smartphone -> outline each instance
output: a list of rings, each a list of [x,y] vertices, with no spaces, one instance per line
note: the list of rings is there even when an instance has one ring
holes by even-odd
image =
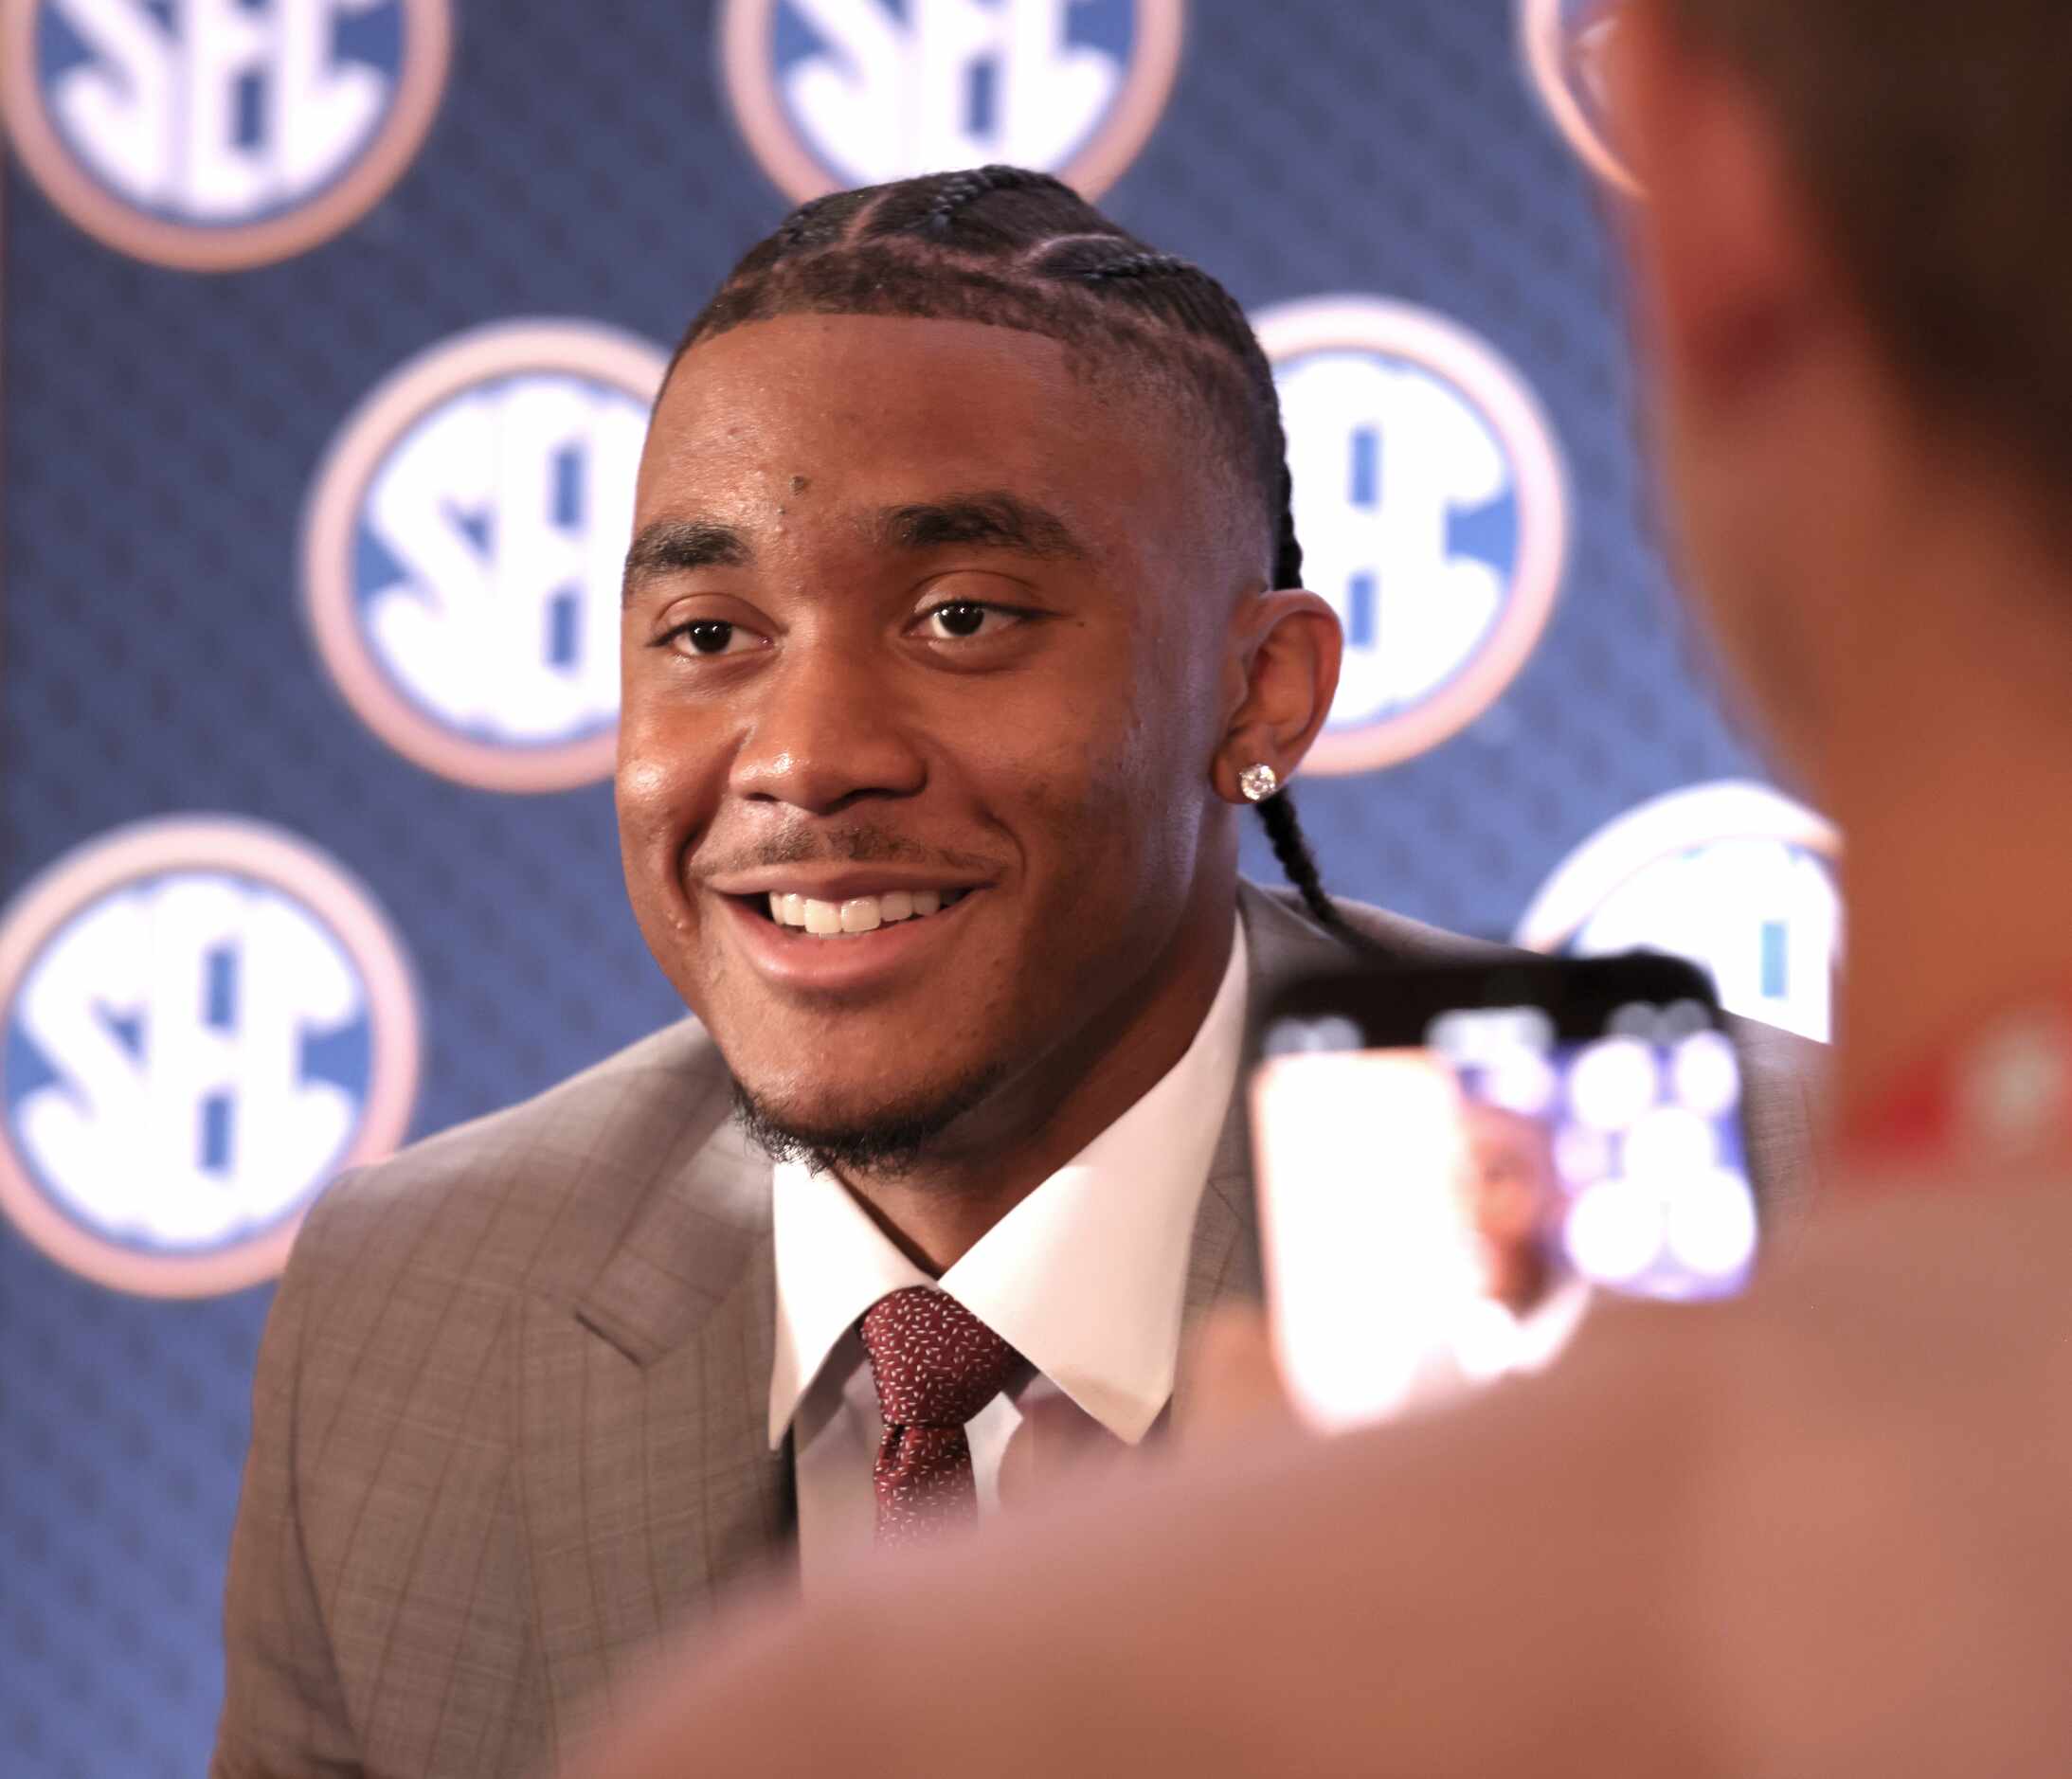
[[[1289,981],[1268,995],[1252,1018],[1246,1097],[1270,1321],[1282,1372],[1305,1418],[1328,1430],[1381,1420],[1553,1362],[1603,1294],[1682,1300],[1716,1299],[1743,1289],[1757,1257],[1757,1207],[1747,1166],[1739,1062],[1707,979],[1694,965],[1657,954],[1416,968],[1372,967]]]

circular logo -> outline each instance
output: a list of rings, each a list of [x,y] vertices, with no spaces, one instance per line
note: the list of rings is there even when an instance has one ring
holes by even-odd
[[[1642,189],[1617,151],[1609,119],[1608,52],[1620,26],[1625,0],[1521,0],[1520,27],[1525,62],[1533,83],[1554,122],[1585,164],[1613,187],[1630,195],[1640,195]]]
[[[98,1284],[152,1296],[193,1297],[237,1290],[278,1273],[310,1201],[337,1172],[387,1154],[404,1135],[417,1086],[420,1043],[417,999],[405,955],[367,890],[309,843],[261,824],[223,818],[148,820],[80,847],[33,880],[0,918],[0,1210],[44,1253]]]
[[[1422,310],[1364,296],[1305,299],[1266,312],[1254,323],[1279,386],[1306,584],[1334,604],[1345,634],[1342,674],[1329,717],[1304,767],[1326,775],[1376,769],[1425,751],[1472,723],[1509,685],[1543,633],[1562,575],[1568,528],[1565,478],[1550,424],[1527,384],[1489,346],[1450,320]]]
[[[721,55],[730,98],[746,138],[770,178],[796,201],[920,174],[1000,162],[1049,171],[1090,198],[1108,189],[1133,160],[1162,113],[1177,73],[1184,28],[1184,0],[726,0],[721,15]]]
[[[1538,951],[1587,956],[1641,948],[1679,954],[1708,969],[1725,1009],[1824,1042],[1830,1033],[1832,975],[1842,948],[1843,910],[1832,867],[1840,854],[1840,838],[1829,824],[1792,800],[1760,783],[1727,782],[1688,788],[1645,802],[1603,827],[1556,869],[1519,924],[1518,941]]]
[[[136,258],[186,270],[230,270],[287,259],[336,235],[378,203],[411,162],[428,129],[445,81],[452,30],[448,0],[215,0],[170,6],[159,0],[0,0],[0,104],[23,163],[56,206],[99,241]]]
[[[477,787],[513,792],[553,791],[604,778],[612,769],[619,694],[620,591],[640,454],[667,356],[652,344],[595,323],[538,321],[492,325],[457,336],[401,367],[370,393],[339,431],[316,475],[303,532],[305,609],[320,655],[349,706],[395,750],[433,772]]]

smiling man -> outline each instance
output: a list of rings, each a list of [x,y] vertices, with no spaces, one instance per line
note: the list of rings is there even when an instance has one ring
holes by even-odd
[[[750,1128],[775,1150],[865,1180],[876,1216],[923,1264],[944,1267],[1138,1101],[1187,1051],[1234,961],[1237,777],[1255,763],[1288,773],[1321,721],[1337,674],[1337,625],[1315,595],[1268,589],[1269,515],[1261,496],[1186,471],[1180,435],[1147,448],[1135,341],[1072,341],[968,319],[792,314],[730,326],[742,298],[729,296],[701,324],[655,416],[630,562],[620,800],[628,886],[650,947],[723,1050]],[[1174,376],[1167,400],[1215,437],[1211,400]]]
[[[695,1016],[539,1098],[338,1182],[309,1219],[269,1321],[227,1596],[228,1684],[216,1773],[504,1774],[560,1753],[665,1628],[700,1618],[725,1584],[773,1565],[815,1581],[854,1551],[979,1518],[1083,1459],[1146,1441],[1189,1385],[1178,1360],[1190,1317],[1258,1287],[1258,1253],[1233,1094],[1246,999],[1265,974],[1342,961],[1354,943],[1402,959],[1461,955],[1468,943],[1324,895],[1284,795],[1334,692],[1340,635],[1301,577],[1272,376],[1241,313],[1208,276],[1124,234],[1052,178],[998,167],[836,196],[804,207],[744,261],[689,332],[653,417],[626,574],[619,809],[629,894],[648,944]],[[1806,1171],[1793,1042],[1772,1034],[1750,1055],[1761,1175],[1778,1199]],[[1256,801],[1298,895],[1270,895],[1237,878],[1238,823]]]

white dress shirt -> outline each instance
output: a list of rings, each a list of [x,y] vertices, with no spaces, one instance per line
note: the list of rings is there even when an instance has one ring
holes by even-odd
[[[873,1468],[884,1429],[856,1322],[887,1292],[929,1285],[950,1295],[1018,1350],[1035,1370],[1026,1389],[1000,1394],[966,1426],[981,1516],[997,1511],[1001,1459],[1034,1393],[1058,1392],[1108,1434],[1134,1446],[1147,1432],[1172,1394],[1194,1220],[1236,1078],[1246,1009],[1246,948],[1240,921],[1221,985],[1187,1052],[1131,1108],[1019,1203],[937,1280],[900,1252],[834,1176],[781,1162],[772,1178],[777,1323],[767,1431],[773,1450],[792,1429],[802,1570],[808,1581],[872,1538],[876,1516]]]

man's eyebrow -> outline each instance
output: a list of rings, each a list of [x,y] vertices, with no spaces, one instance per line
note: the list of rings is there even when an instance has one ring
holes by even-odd
[[[1090,553],[1059,516],[1045,508],[1004,490],[947,495],[930,502],[910,504],[889,509],[880,515],[879,530],[884,542],[897,548],[917,551],[960,545],[1002,549],[1032,557],[1086,559]]]
[[[730,527],[710,520],[659,520],[641,529],[627,552],[622,582],[622,597],[630,600],[640,582],[651,575],[714,566],[740,566],[748,565],[752,553],[741,533]]]

